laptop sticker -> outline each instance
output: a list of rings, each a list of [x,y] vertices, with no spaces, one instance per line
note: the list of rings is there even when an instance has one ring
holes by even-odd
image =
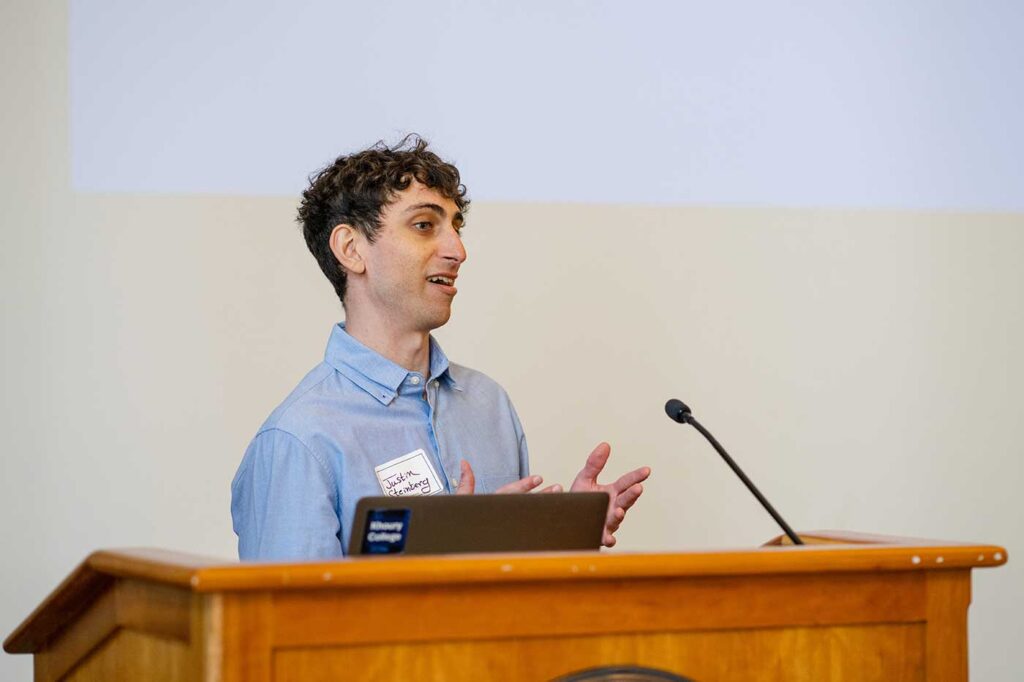
[[[403,552],[406,541],[411,513],[410,509],[372,509],[368,511],[362,546],[362,554],[393,554]]]

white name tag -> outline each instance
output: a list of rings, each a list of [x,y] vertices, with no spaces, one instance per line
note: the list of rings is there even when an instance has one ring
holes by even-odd
[[[375,472],[383,494],[389,496],[432,495],[442,492],[442,486],[437,475],[423,449],[419,449],[389,461],[376,467]]]

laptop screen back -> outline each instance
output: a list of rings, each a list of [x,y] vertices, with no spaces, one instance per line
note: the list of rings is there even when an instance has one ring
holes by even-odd
[[[580,493],[448,495],[362,498],[357,504],[348,553],[352,555],[421,554],[579,550],[592,550],[600,548],[609,501],[607,493]]]

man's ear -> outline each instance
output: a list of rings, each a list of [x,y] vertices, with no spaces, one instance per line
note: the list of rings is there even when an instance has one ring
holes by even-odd
[[[361,274],[367,269],[361,252],[366,242],[365,238],[360,231],[347,224],[339,224],[332,230],[329,242],[332,253],[340,264],[350,273]]]

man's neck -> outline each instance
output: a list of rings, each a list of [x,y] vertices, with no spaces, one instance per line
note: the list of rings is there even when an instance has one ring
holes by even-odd
[[[430,349],[430,341],[429,332],[391,329],[384,321],[369,321],[362,317],[347,315],[345,326],[346,332],[362,344],[402,367],[408,370],[421,373],[425,377],[429,377]]]

